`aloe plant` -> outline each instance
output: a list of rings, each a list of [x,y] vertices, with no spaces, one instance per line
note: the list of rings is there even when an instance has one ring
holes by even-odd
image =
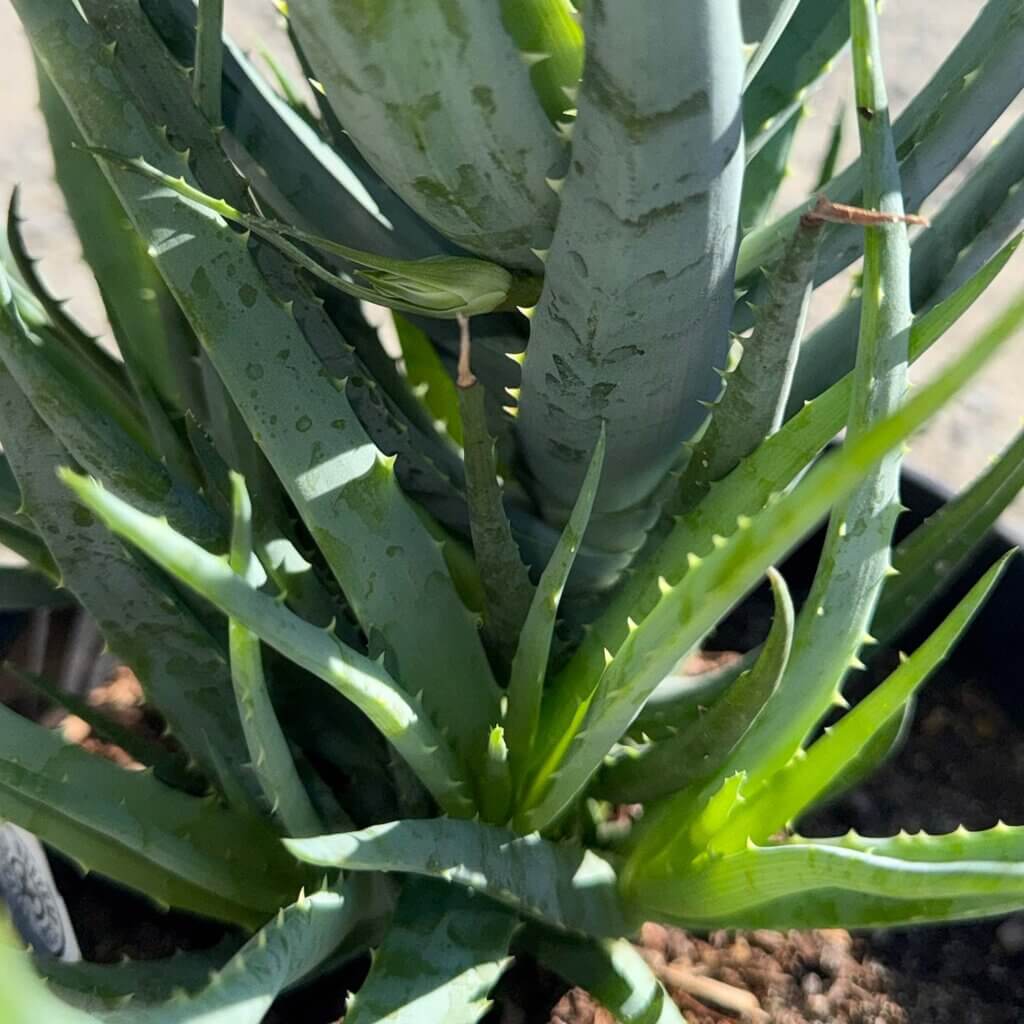
[[[516,955],[534,956],[632,1023],[682,1019],[630,940],[648,918],[698,928],[904,925],[994,915],[1024,907],[1021,827],[935,836],[804,838],[793,829],[808,810],[882,761],[902,731],[919,688],[943,661],[998,581],[1007,559],[989,568],[934,633],[853,709],[842,689],[873,637],[892,642],[1020,490],[1024,468],[1021,438],[954,503],[894,548],[902,451],[911,434],[959,392],[1024,323],[1019,300],[928,383],[908,395],[907,371],[981,295],[1017,249],[1022,173],[1019,124],[910,242],[918,207],[1024,87],[1024,2],[993,0],[900,119],[890,120],[872,0],[589,1],[309,0],[282,11],[299,62],[316,87],[315,106],[278,69],[269,83],[225,36],[217,0],[12,0],[33,46],[57,175],[119,347],[114,359],[57,302],[25,247],[13,202],[0,284],[0,539],[27,560],[10,578],[9,604],[78,603],[138,680],[182,752],[133,743],[147,770],[131,774],[6,711],[0,712],[0,812],[83,864],[160,902],[224,921],[227,945],[155,964],[71,965],[28,958],[2,933],[4,1021],[257,1024],[281,993],[372,947],[377,954],[345,1021],[473,1022],[487,1014],[491,989]],[[780,217],[775,201],[805,96],[850,45],[861,158],[836,174],[837,136],[827,129],[820,194]],[[735,670],[679,683],[675,669],[766,576],[775,599],[771,633]],[[827,536],[810,597],[797,609],[776,565],[828,516]],[[804,338],[811,292],[863,254],[857,300]],[[394,309],[403,356],[397,361],[365,317],[364,299]],[[628,831],[607,826],[617,803],[644,805]]]

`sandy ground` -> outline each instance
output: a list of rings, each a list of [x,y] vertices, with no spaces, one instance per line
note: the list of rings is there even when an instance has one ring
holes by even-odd
[[[5,0],[0,0],[0,38],[5,40],[4,59],[0,64],[0,126],[5,145],[0,148],[0,193],[5,199],[15,182],[22,183],[22,212],[28,219],[28,236],[35,255],[44,257],[43,272],[58,295],[73,296],[71,308],[97,334],[106,331],[98,298],[79,262],[77,242],[71,232],[57,191],[50,181],[51,165],[44,129],[35,107],[35,88],[32,65],[13,10]],[[976,383],[914,440],[909,463],[953,488],[965,485],[1014,434],[1024,412],[1024,338],[1019,339],[989,367]],[[897,114],[957,41],[982,5],[981,0],[948,0],[940,5],[923,0],[899,0],[883,15],[883,43],[891,106]],[[839,64],[827,85],[808,102],[813,110],[801,133],[780,208],[803,197],[812,185],[830,125],[851,90],[849,69],[845,60]],[[1024,255],[1018,254],[988,293],[914,373],[919,382],[971,338],[986,321],[1024,287]],[[229,26],[239,44],[254,50],[263,44],[276,53],[284,52],[283,41],[269,0],[233,0],[229,5]],[[933,211],[1015,118],[1024,114],[1024,104],[1019,100],[946,185],[928,201],[923,212]],[[835,309],[850,285],[847,274],[817,292],[812,310],[812,319],[819,322]],[[1008,522],[1024,531],[1024,495],[1008,513]],[[856,150],[856,129],[849,115],[843,150],[845,159]]]

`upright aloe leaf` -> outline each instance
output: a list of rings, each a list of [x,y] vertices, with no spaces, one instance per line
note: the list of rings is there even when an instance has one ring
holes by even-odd
[[[197,106],[212,125],[219,126],[222,121],[221,85],[222,81],[223,51],[222,42],[224,11],[224,0],[199,0],[195,56],[193,71],[193,98]]]
[[[730,763],[733,770],[749,769],[762,777],[783,765],[833,704],[842,704],[840,686],[865,639],[877,599],[890,567],[890,542],[900,507],[898,497],[901,452],[895,451],[882,460],[851,495],[833,510],[812,590],[799,617],[790,662],[781,685]],[[910,252],[906,226],[900,221],[864,229],[864,299],[851,405],[847,423],[847,444],[899,409],[905,398],[911,322],[909,274]],[[865,179],[865,200],[871,209],[900,216],[903,212],[899,173],[890,125],[877,33],[877,14],[871,0],[854,0],[851,11],[856,97]]]
[[[229,622],[229,643],[232,677],[241,720],[254,770],[271,810],[292,836],[314,834],[322,830],[323,825],[298,774],[287,739],[281,729],[268,692],[264,675],[260,638],[233,617]],[[258,584],[253,578],[252,506],[243,478],[232,474],[233,522],[230,565],[234,572]]]
[[[543,572],[533,595],[512,662],[507,698],[506,731],[516,783],[520,782],[530,758],[539,722],[544,689],[559,603],[587,527],[604,466],[605,434],[601,430],[588,471],[572,512],[553,555]]]
[[[578,493],[602,421],[607,427],[608,463],[596,501],[591,533],[605,519],[605,533],[616,535],[614,514],[644,501],[668,469],[682,441],[694,432],[706,415],[699,401],[715,397],[715,367],[725,363],[742,163],[740,96],[743,61],[737,5],[703,0],[695,5],[666,2],[641,6],[600,3],[588,14],[586,63],[572,138],[572,162],[560,190],[561,214],[546,265],[544,292],[535,314],[524,368],[517,430],[546,516],[563,522]]]
[[[166,403],[179,412],[196,405],[199,394],[194,358],[198,347],[188,325],[112,191],[93,160],[81,147],[83,139],[48,76],[39,66],[37,75],[41,110],[45,118],[57,179],[83,248],[84,256],[96,279],[109,317],[122,326],[122,345],[130,345],[137,360]]]
[[[502,21],[499,5],[457,0],[441,5],[402,0],[352,5],[341,0],[318,0],[289,9],[298,39],[338,118],[366,159],[412,208],[461,247],[510,266],[536,270],[540,265],[532,250],[547,247],[558,201],[545,182],[555,171],[563,147],[532,87],[527,67]]]
[[[492,1005],[486,997],[509,963],[508,946],[517,922],[515,915],[489,901],[444,882],[410,877],[405,881],[393,919],[375,956],[366,982],[348,1004],[344,1020],[349,1024],[413,1024],[442,1020],[447,1024],[476,1024]]]
[[[488,729],[497,718],[497,693],[473,623],[454,590],[440,551],[398,488],[391,462],[382,458],[358,420],[344,384],[328,377],[290,312],[271,291],[247,249],[246,241],[209,213],[183,206],[176,196],[131,173],[105,165],[104,170],[141,236],[153,244],[154,258],[258,443],[287,489],[365,629],[376,629],[394,657],[399,677],[413,692],[423,689],[426,707],[442,716],[468,763],[482,763]],[[188,175],[184,162],[134,105],[113,56],[73,6],[18,0],[17,8],[38,54],[90,146],[130,149],[155,166],[176,167]],[[93,88],[100,68],[109,88]],[[463,684],[468,678],[476,681],[470,698]],[[176,245],[160,244],[170,234]],[[382,565],[392,565],[396,571],[380,572]]]

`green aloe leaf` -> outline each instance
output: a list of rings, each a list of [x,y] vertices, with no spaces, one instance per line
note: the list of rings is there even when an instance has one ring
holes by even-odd
[[[396,314],[394,321],[401,349],[407,379],[426,407],[435,423],[443,425],[445,431],[460,448],[464,445],[464,436],[455,385],[451,375],[443,364],[425,332],[404,317]]]
[[[783,36],[802,0],[768,0],[767,5],[761,4],[763,9],[766,5],[770,10],[770,18],[765,18],[769,11],[763,10],[759,12],[763,30],[756,33],[756,47],[747,62],[744,80],[744,88],[749,87]],[[741,4],[741,11],[744,22],[744,37],[749,43],[750,39],[747,26],[751,23],[751,9],[754,5],[752,0],[747,0],[746,5]]]
[[[530,952],[536,960],[571,983],[586,990],[623,1024],[684,1024],[684,1017],[637,950],[626,939],[587,940],[535,927],[527,927],[516,943]]]
[[[744,803],[724,828],[710,840],[710,848],[718,853],[728,853],[741,848],[749,841],[760,842],[787,826],[839,781],[844,771],[856,758],[859,752],[889,724],[900,721],[906,704],[947,657],[1001,577],[1010,556],[1006,555],[994,565],[918,650],[908,658],[877,688],[798,756],[779,772],[769,778],[759,790],[748,789]]]
[[[350,999],[345,1016],[347,1024],[412,1024],[442,1020],[447,1024],[476,1024],[492,1006],[487,995],[510,962],[507,946],[518,923],[515,916],[496,904],[444,882],[411,877],[405,881],[393,919],[374,957],[369,975],[357,994]]]
[[[529,62],[531,80],[549,119],[556,124],[574,108],[576,91],[582,71],[584,53],[583,32],[567,0],[502,0],[501,5],[503,21],[525,59]]]
[[[61,477],[82,503],[112,530],[143,550],[155,563],[206,598],[269,645],[343,694],[363,711],[405,759],[448,813],[464,815],[472,811],[466,783],[447,743],[428,721],[418,701],[404,692],[380,664],[343,645],[331,632],[312,626],[286,610],[272,598],[261,593],[226,564],[174,530],[164,521],[143,514],[103,489],[96,482],[63,469]]]
[[[282,731],[272,704],[264,675],[260,637],[232,617],[229,621],[229,645],[233,683],[241,721],[254,771],[270,809],[290,835],[309,835],[321,832],[323,825],[298,774],[288,742]],[[259,577],[253,575],[252,505],[243,478],[232,473],[233,521],[230,560],[231,570],[258,587]]]
[[[731,751],[735,748],[779,683],[787,664],[792,643],[795,614],[785,581],[773,568],[768,574],[775,602],[775,617],[768,637],[754,665],[738,677],[712,705],[690,727],[634,753],[626,751],[623,756],[605,767],[595,781],[595,793],[602,798],[621,803],[646,802],[685,787],[707,783],[718,776]]]
[[[540,104],[514,40],[502,23],[499,6],[456,0],[441,7],[408,0],[387,0],[366,11],[335,0],[318,0],[290,8],[291,22],[305,54],[336,115],[371,166],[421,216],[463,248],[493,260],[524,269],[540,269],[532,250],[546,246],[557,210],[557,199],[545,182],[561,156],[562,144]],[[393,59],[396,53],[407,55],[399,64]]]
[[[810,593],[798,619],[791,657],[780,686],[728,764],[730,771],[750,771],[751,782],[765,778],[784,765],[833,705],[842,705],[841,683],[863,644],[891,560],[890,543],[899,511],[899,480],[902,452],[892,450],[831,513],[824,547]],[[912,318],[909,279],[910,253],[906,224],[898,222],[864,228],[864,295],[850,409],[847,419],[847,443],[852,443],[905,404]],[[876,9],[870,0],[854,0],[851,9],[855,85],[867,207],[900,216],[903,212],[895,147],[890,126],[879,46]]]
[[[137,889],[162,903],[251,927],[256,926],[297,891],[305,876],[278,847],[276,837],[261,820],[226,810],[213,799],[190,796],[165,786],[149,773],[127,771],[64,741],[59,735],[28,722],[7,709],[0,709],[0,729],[3,739],[0,761],[0,815],[27,829],[83,865]]]
[[[288,308],[279,301],[253,261],[246,241],[210,213],[185,206],[176,196],[131,173],[106,165],[104,169],[141,236],[151,243],[159,269],[184,310],[223,382],[291,497],[365,630],[377,629],[394,658],[398,675],[411,692],[423,689],[425,705],[451,728],[454,741],[466,763],[482,764],[488,731],[497,718],[497,693],[473,621],[459,601],[438,548],[398,488],[391,464],[382,458],[358,420],[348,395],[359,389],[330,378]],[[73,7],[17,0],[17,9],[36,50],[90,146],[126,148],[155,166],[173,167],[187,174],[186,164],[134,104],[115,57]],[[91,87],[100,67],[113,84],[101,91]],[[400,555],[403,572],[379,571]],[[173,246],[156,245],[169,230],[179,242]],[[472,691],[462,684],[474,679]]]
[[[199,0],[195,55],[193,67],[193,98],[198,108],[212,125],[219,126],[222,122],[222,108],[221,91],[223,56],[222,42],[224,11],[224,0]]]
[[[338,890],[326,890],[309,895],[301,894],[296,902],[283,909],[236,953],[223,968],[211,975],[206,986],[194,994],[182,994],[164,1005],[135,1009],[130,1007],[105,1018],[112,1024],[192,1024],[200,1020],[207,1024],[260,1024],[278,995],[307,976],[332,955],[351,933],[365,909],[365,894],[358,883],[349,882]]]
[[[562,930],[594,936],[617,937],[630,931],[618,901],[615,873],[611,865],[592,852],[581,848],[547,842],[536,835],[522,836],[505,829],[474,822],[443,819],[397,821],[359,831],[313,838],[285,840],[285,845],[296,857],[313,864],[357,871],[393,871],[440,878],[480,892],[522,914]]]
[[[714,367],[725,365],[733,293],[731,281],[742,179],[742,142],[739,121],[743,57],[737,5],[702,1],[694,4],[608,5],[586,27],[587,54],[572,137],[572,161],[560,188],[560,215],[545,266],[544,290],[532,320],[516,429],[547,520],[564,522],[578,494],[602,422],[607,430],[608,464],[596,500],[589,542],[609,550],[620,550],[622,529],[615,514],[644,504],[674,460],[683,441],[694,434],[706,416],[700,401],[713,398],[718,387]]]
[[[885,419],[875,423],[813,469],[796,488],[773,502],[752,519],[742,518],[733,535],[718,542],[707,557],[691,556],[689,569],[677,585],[659,579],[660,601],[639,625],[627,625],[627,636],[597,679],[588,657],[577,652],[550,692],[550,706],[543,711],[544,733],[540,739],[527,807],[521,815],[520,826],[546,825],[557,817],[584,786],[614,742],[625,732],[652,691],[683,653],[693,647],[731,606],[802,536],[810,530],[827,508],[855,489],[872,467],[955,394],[1008,339],[1024,317],[1023,299],[1012,306],[946,371]],[[763,711],[740,748],[745,757],[766,716]],[[784,721],[780,733],[788,743],[795,732],[792,719]],[[797,723],[810,716],[805,706],[799,705]],[[785,688],[785,681],[767,707],[777,704]]]
[[[548,664],[560,600],[587,527],[604,466],[605,452],[605,435],[602,429],[598,437],[588,470],[575,505],[557,546],[537,585],[516,648],[511,668],[505,726],[516,784],[521,783],[531,756],[539,722]]]
[[[1004,912],[1024,905],[1024,864],[981,861],[922,862],[902,860],[840,847],[806,843],[779,846],[750,848],[708,861],[703,865],[677,876],[637,882],[625,897],[637,911],[690,927],[701,928],[724,919],[736,927],[759,921],[758,912],[772,901],[799,896],[820,910],[834,893],[840,897],[878,897],[901,903],[905,911],[920,903],[918,920],[928,917],[927,907],[939,901],[970,900],[976,914],[993,912],[985,903]],[[841,904],[837,913],[822,920],[845,920]]]
[[[512,533],[504,507],[502,489],[499,484],[494,441],[487,428],[484,388],[471,370],[470,322],[464,319],[461,323],[464,336],[458,369],[457,397],[464,434],[464,457],[466,473],[466,495],[475,559],[479,570],[484,599],[483,616],[484,631],[498,664],[507,669],[515,655],[517,641],[531,605],[534,589]]]
[[[696,444],[678,487],[684,502],[695,504],[710,483],[727,475],[738,463],[781,427],[792,383],[811,294],[822,223],[809,216],[802,219],[777,271],[769,277],[764,304],[757,309],[753,334],[741,343],[743,351],[737,367],[724,375],[725,391],[712,408],[710,421]]]
[[[40,107],[45,120],[55,167],[55,175],[82,246],[83,254],[97,282],[109,318],[121,325],[119,344],[126,359],[130,352],[167,405],[178,411],[197,406],[200,397],[194,359],[198,347],[186,321],[159,274],[141,239],[133,230],[118,201],[95,162],[82,147],[84,140],[45,71],[37,65]]]
[[[967,558],[985,538],[1002,513],[1024,487],[1024,432],[1022,432],[991,466],[966,489],[948,502],[934,515],[929,518],[893,550],[893,565],[899,574],[886,581],[871,627],[873,634],[882,644],[907,628],[928,605],[954,581]]]

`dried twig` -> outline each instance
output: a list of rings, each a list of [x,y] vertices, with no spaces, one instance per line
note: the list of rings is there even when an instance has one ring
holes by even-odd
[[[898,214],[866,209],[839,203],[834,203],[822,194],[818,194],[815,206],[800,218],[806,224],[829,223],[859,225],[868,227],[891,223],[901,223],[928,226],[930,222],[925,217],[915,214]]]

